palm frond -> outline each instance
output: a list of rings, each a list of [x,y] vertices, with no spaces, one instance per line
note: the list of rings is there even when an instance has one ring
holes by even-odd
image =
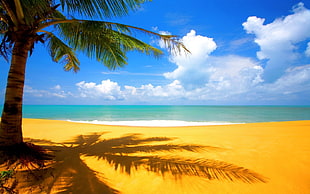
[[[5,11],[8,16],[9,16],[10,20],[16,27],[21,24],[23,25],[27,24],[28,25],[33,25],[33,22],[37,20],[38,18],[42,18],[46,17],[46,13],[50,10],[52,9],[50,0],[29,0],[25,1],[17,0],[12,0],[10,1],[1,1],[1,4]]]
[[[24,13],[20,0],[14,0],[15,6],[15,8],[16,16],[20,24],[24,24],[24,20],[25,16]]]
[[[7,26],[9,21],[8,20],[8,15],[7,15],[5,10],[4,10],[2,5],[1,4],[0,2],[0,20],[1,22],[6,24]],[[1,29],[2,31],[2,28]]]
[[[7,0],[1,0],[0,3],[0,5],[7,16],[6,19],[7,19],[11,20],[9,21],[13,28],[13,26],[18,26],[19,22],[15,12],[15,6],[14,1],[10,0],[11,1]]]
[[[7,31],[8,26],[7,25],[5,22],[1,22],[0,20],[0,36],[2,36],[2,38]]]
[[[11,52],[11,48],[10,46],[7,42],[7,36],[6,34],[8,30],[8,23],[7,25],[6,15],[5,15],[1,13],[0,14],[1,19],[0,24],[0,37],[2,40],[0,44],[0,56],[3,56],[6,61],[8,61],[8,57]]]
[[[185,54],[190,53],[190,52],[179,39],[178,36],[174,35],[167,35],[161,34],[148,30],[139,27],[128,25],[112,22],[106,22],[105,20],[106,25],[108,24],[114,27],[118,27],[118,28],[122,27],[123,28],[127,28],[130,32],[131,33],[135,32],[139,33],[143,33],[150,36],[153,36],[159,39],[163,42],[165,46],[169,51],[174,53],[177,54],[181,53],[183,51]]]
[[[2,40],[0,44],[0,56],[2,56],[8,63],[9,59],[10,54],[11,56],[12,50],[12,44],[9,39],[9,36],[7,34],[7,28],[6,30],[7,26],[3,23],[1,23],[2,26],[0,27],[3,27],[3,33],[0,33],[0,38],[1,36]]]
[[[107,18],[116,17],[127,15],[130,11],[134,11],[138,9],[142,3],[152,0],[82,0],[84,1],[77,0],[60,0],[61,5],[63,10],[68,12],[69,14],[76,13],[77,13],[82,16],[97,17],[103,17]]]
[[[94,58],[101,62],[104,62],[105,65],[111,69],[115,69],[117,66],[121,67],[125,65],[127,59],[125,53],[122,51],[120,46],[111,35],[108,35],[108,31],[110,31],[107,26],[103,26],[98,22],[82,22],[84,23],[77,22],[72,23],[65,23],[59,24],[60,33],[65,41],[73,48],[80,51],[84,52],[88,57]]]
[[[127,60],[126,53],[129,51],[136,50],[148,54],[152,54],[157,57],[161,52],[161,51],[139,40],[129,36],[119,31],[128,31],[128,29],[123,26],[117,26],[117,31],[113,29],[111,25],[103,22],[84,21],[86,22],[65,23],[59,24],[60,29],[63,36],[66,41],[75,49],[83,52],[89,57],[97,59],[97,61],[101,62],[110,69],[115,69],[118,67],[122,67],[127,64]]]
[[[58,6],[57,5],[53,5],[50,0],[29,0],[25,1],[22,1],[22,6],[24,14],[24,15],[28,16],[24,18],[26,24],[34,26],[34,25],[38,25],[38,21],[46,20],[48,18],[52,15],[53,15],[56,10],[56,9]]]
[[[141,32],[158,37],[164,41],[168,47],[174,50],[180,50],[184,47],[186,49],[183,44],[179,42],[175,36],[169,35],[161,35],[141,28],[115,23],[98,21],[76,20],[68,20],[64,21],[57,21],[60,33],[72,48],[84,52],[89,57],[97,59],[97,61],[101,62],[110,69],[114,70],[118,67],[122,67],[127,64],[127,58],[126,53],[130,51],[136,51],[156,57],[158,57],[164,53],[161,50],[150,45],[132,36],[131,37],[132,31],[137,32]]]
[[[48,48],[53,61],[57,62],[62,61],[64,64],[64,70],[67,71],[72,70],[76,72],[80,69],[79,68],[80,63],[75,54],[73,50],[61,40],[51,33],[49,33],[48,44]]]
[[[0,12],[0,26],[1,24],[0,29],[0,33],[4,33],[4,31],[6,31],[8,27],[8,22],[6,16],[7,15],[5,15]]]

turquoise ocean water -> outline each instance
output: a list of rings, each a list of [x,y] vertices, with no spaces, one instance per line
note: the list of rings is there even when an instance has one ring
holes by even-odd
[[[279,121],[310,120],[310,106],[141,106],[134,106],[114,105],[110,106],[90,105],[25,105],[23,108],[23,118],[36,118],[58,120],[65,120],[79,122],[85,122],[102,124],[121,125],[148,126],[176,126],[199,125],[224,124],[241,123],[266,122]]]

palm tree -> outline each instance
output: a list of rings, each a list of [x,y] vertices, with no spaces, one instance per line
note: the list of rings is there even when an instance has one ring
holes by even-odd
[[[83,52],[89,57],[96,59],[110,69],[124,66],[126,63],[126,53],[129,51],[138,51],[145,54],[157,57],[162,54],[162,51],[132,36],[133,32],[140,32],[157,37],[164,41],[167,47],[175,51],[179,51],[186,48],[177,40],[176,36],[170,35],[163,35],[137,27],[111,22],[103,20],[126,15],[131,11],[137,10],[141,4],[150,0],[85,0],[81,1],[77,0],[0,0],[0,32],[2,39],[0,46],[0,55],[4,57],[7,61],[11,58],[4,104],[1,120],[0,133],[0,146],[8,146],[23,143],[22,128],[22,108],[23,92],[25,76],[25,69],[28,57],[32,52],[36,43],[40,42],[45,44],[54,62],[63,62],[65,71],[79,71],[79,61],[75,52]],[[101,21],[75,19],[72,15],[85,18],[99,18]]]

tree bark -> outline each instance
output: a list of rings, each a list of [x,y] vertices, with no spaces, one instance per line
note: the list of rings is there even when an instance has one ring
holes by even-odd
[[[31,40],[25,38],[24,40],[15,42],[13,50],[12,55],[10,70],[8,75],[4,106],[1,119],[0,132],[0,146],[10,146],[22,143],[23,142],[22,129],[22,111],[23,93],[25,77],[25,71],[28,54],[31,48],[32,43]]]

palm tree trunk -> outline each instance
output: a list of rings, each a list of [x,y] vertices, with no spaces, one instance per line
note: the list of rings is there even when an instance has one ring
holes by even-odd
[[[12,55],[10,70],[8,75],[4,106],[1,119],[0,132],[0,146],[10,146],[22,143],[23,142],[22,129],[22,108],[23,94],[25,75],[25,69],[29,51],[31,47],[31,40],[25,40],[15,42]]]

